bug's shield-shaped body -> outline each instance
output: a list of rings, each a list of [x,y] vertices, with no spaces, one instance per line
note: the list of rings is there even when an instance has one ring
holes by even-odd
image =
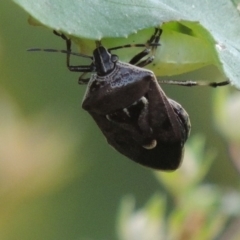
[[[155,75],[151,71],[118,61],[113,71],[107,75],[101,76],[97,74],[93,74],[89,82],[88,87],[82,105],[82,107],[90,113],[107,139],[108,143],[121,153],[134,161],[146,166],[157,169],[166,170],[174,170],[178,168],[181,162],[184,144],[189,134],[190,126],[188,115],[184,109],[177,103],[171,99],[167,98],[157,81]]]

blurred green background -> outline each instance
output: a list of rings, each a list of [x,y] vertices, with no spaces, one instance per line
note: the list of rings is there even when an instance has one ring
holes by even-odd
[[[0,147],[0,240],[39,239],[49,240],[58,239],[116,239],[116,218],[121,199],[126,195],[130,194],[134,196],[138,207],[143,206],[156,191],[167,191],[163,188],[160,188],[152,170],[140,166],[119,154],[107,144],[105,139],[88,113],[81,109],[81,103],[86,87],[77,85],[78,74],[69,72],[66,67],[64,54],[30,53],[25,50],[34,47],[64,49],[64,43],[52,34],[51,30],[41,27],[30,26],[27,21],[28,17],[26,13],[11,1],[0,0]],[[206,137],[206,147],[213,149],[217,152],[217,156],[207,177],[206,181],[215,183],[225,188],[239,187],[239,176],[228,156],[227,140],[221,137],[213,121],[213,98],[219,89],[201,88],[188,88],[172,86],[163,86],[168,96],[181,103],[190,115],[192,126],[192,136],[199,133]],[[180,80],[192,79],[225,80],[214,67],[210,66],[194,72],[174,77]]]

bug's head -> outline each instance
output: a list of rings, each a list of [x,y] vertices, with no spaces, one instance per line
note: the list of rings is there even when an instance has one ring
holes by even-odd
[[[114,55],[110,53],[107,49],[100,45],[94,50],[93,55],[93,62],[95,66],[96,70],[96,73],[97,71],[98,75],[103,76],[110,73],[110,72],[114,70],[115,66],[115,64],[118,60],[118,59],[117,55]]]

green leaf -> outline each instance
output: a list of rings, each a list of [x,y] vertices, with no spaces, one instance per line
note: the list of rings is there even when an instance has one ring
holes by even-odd
[[[156,64],[157,75],[172,75],[194,70],[212,63],[222,70],[234,85],[240,88],[240,16],[238,10],[231,1],[227,0],[210,1],[188,0],[175,1],[173,0],[124,0],[120,1],[112,0],[94,0],[90,1],[82,0],[61,0],[57,1],[51,0],[40,0],[36,1],[28,0],[13,0],[20,5],[32,16],[42,24],[48,27],[79,38],[96,39],[100,39],[110,37],[114,38],[119,37],[126,37],[142,29],[149,28],[173,21],[177,21],[182,20],[186,23],[185,27],[190,29],[190,35],[185,33],[183,28],[172,33],[167,27],[165,30],[165,43],[174,42],[174,48],[167,47],[165,51],[168,53],[161,58],[162,65]],[[174,54],[165,61],[166,55]],[[202,34],[205,28],[205,38]],[[185,21],[192,22],[191,24]]]

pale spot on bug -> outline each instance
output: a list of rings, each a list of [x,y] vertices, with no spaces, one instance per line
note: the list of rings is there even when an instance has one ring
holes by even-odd
[[[152,140],[149,144],[141,146],[144,148],[148,150],[150,150],[156,147],[157,146],[157,142],[154,138],[154,140]]]
[[[111,117],[110,119],[109,115],[106,115],[107,120],[111,121]]]
[[[130,116],[130,114],[127,108],[124,108],[123,110],[126,114],[129,118]]]
[[[142,101],[144,105],[148,104],[148,101],[146,97],[143,97],[139,100]]]

